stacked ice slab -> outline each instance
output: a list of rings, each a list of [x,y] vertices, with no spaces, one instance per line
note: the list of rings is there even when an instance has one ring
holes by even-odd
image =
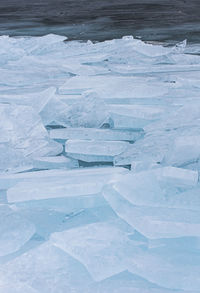
[[[148,44],[131,37],[97,43],[69,42],[66,37],[54,35],[40,37],[12,38],[6,36],[0,36],[0,250],[0,293],[160,293],[199,293],[200,283],[200,188],[199,180],[200,160],[200,59],[197,46],[187,46],[185,41],[173,47]]]

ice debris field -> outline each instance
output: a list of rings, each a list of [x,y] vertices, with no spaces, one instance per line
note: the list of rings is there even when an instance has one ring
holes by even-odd
[[[64,36],[48,35],[43,37],[12,38],[7,36],[0,36],[0,263],[0,293],[184,293],[200,292],[200,185],[199,180],[200,160],[200,46],[186,46],[186,40],[173,47],[145,43],[130,36],[100,43],[69,41]]]

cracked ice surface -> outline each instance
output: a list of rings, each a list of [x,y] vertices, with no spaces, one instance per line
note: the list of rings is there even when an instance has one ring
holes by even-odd
[[[29,37],[11,38],[7,36],[0,36],[0,244],[0,293],[93,293],[134,293],[198,293],[200,286],[200,186],[199,182],[200,160],[200,57],[194,53],[200,49],[186,50],[186,40],[173,47],[147,44],[130,36],[100,43],[69,41],[64,36],[48,35],[43,37]]]

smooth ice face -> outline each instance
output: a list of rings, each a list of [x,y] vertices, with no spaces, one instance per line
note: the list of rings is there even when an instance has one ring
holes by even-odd
[[[21,215],[10,208],[6,205],[0,205],[0,224],[1,222],[0,229],[0,256],[3,256],[15,252],[21,248],[33,235],[35,233],[35,229],[34,225],[24,218],[20,216]]]
[[[196,186],[198,182],[199,176],[197,171],[187,170],[182,168],[178,168],[169,166],[170,167],[165,167],[159,170],[159,169],[155,171],[160,178],[164,180],[166,183],[174,185],[178,187],[192,187]],[[159,176],[159,171],[161,171],[160,174]]]
[[[134,205],[129,201],[124,198],[121,194],[115,191],[112,186],[108,186],[103,189],[103,196],[108,202],[116,213],[120,217],[146,237],[151,239],[162,238],[168,238],[190,236],[194,236],[199,237],[200,220],[199,213],[194,210],[188,210],[184,208],[170,208],[161,206],[159,207],[150,206]]]
[[[169,164],[176,166],[182,166],[186,165],[190,163],[194,163],[200,159],[200,136],[182,136],[176,138],[174,144],[170,150],[166,155],[165,160],[166,163]]]
[[[149,97],[157,97],[167,93],[167,88],[159,88],[159,90],[156,86],[148,85],[142,85],[135,83],[135,79],[132,77],[122,77],[116,76],[118,77],[106,76],[78,76],[70,79],[62,86],[58,89],[60,94],[79,94],[83,92],[88,90],[92,90],[97,93],[100,97],[107,98],[111,97],[114,98],[128,98],[132,97],[136,98]]]
[[[53,139],[65,141],[70,139],[71,140],[77,139],[82,140],[89,140],[110,141],[135,141],[141,137],[143,133],[144,132],[132,131],[128,130],[108,129],[104,129],[82,128],[65,128],[63,129],[54,129],[50,131],[50,138]]]
[[[47,199],[54,199],[53,205],[55,206],[59,203],[59,199],[65,199],[64,202],[66,209],[85,208],[101,204],[104,204],[104,199],[99,195],[103,187],[107,182],[119,174],[127,173],[127,170],[123,168],[114,168],[93,168],[89,169],[85,172],[80,170],[62,171],[57,170],[53,173],[46,173],[45,171],[37,172],[33,172],[32,177],[30,171],[29,176],[23,178],[23,175],[10,176],[10,182],[13,178],[13,186],[7,190],[7,199],[9,203],[18,203],[22,202],[46,200],[46,205],[48,205]],[[38,202],[38,206],[43,203]],[[61,201],[61,205],[63,205],[63,201]]]
[[[118,173],[127,173],[128,171],[127,169],[118,167],[95,167],[93,168],[82,168],[74,170],[65,170],[59,169],[45,170],[28,172],[16,173],[4,173],[0,174],[0,181],[1,189],[5,190],[16,185],[16,184],[21,182],[28,181],[39,182],[48,181],[50,182],[56,179],[67,180],[70,182],[71,178],[74,178],[75,181],[71,181],[77,183],[78,183],[78,179],[81,178],[87,178],[93,180],[94,176],[100,179],[101,181],[104,176],[107,178],[111,179],[114,174],[115,177],[115,172]]]
[[[91,127],[97,128],[101,127],[108,119],[108,111],[106,106],[104,102],[100,99],[96,93],[91,92],[85,94],[82,98],[82,99],[68,107],[63,116],[63,121],[62,125],[66,126],[75,127],[86,127],[93,128]]]
[[[94,284],[89,285],[86,291],[88,293],[98,292],[101,293],[125,293],[123,292],[130,293],[162,293],[170,293],[174,292],[175,293],[173,290],[164,288],[150,282],[145,279],[126,271],[123,272],[115,275],[102,281],[93,283]]]
[[[88,162],[96,162],[100,161],[105,162],[112,162],[115,156],[121,153],[127,149],[129,145],[129,143],[121,141],[101,141],[101,143],[98,142],[100,141],[90,140],[68,140],[65,145],[65,151],[68,156],[73,158],[76,159]]]
[[[140,252],[130,261],[129,271],[139,275],[158,285],[176,290],[183,292],[188,292],[198,292],[200,283],[199,277],[200,269],[200,263],[199,252],[194,250],[189,251],[181,248],[177,249],[171,249],[168,247],[161,248],[155,249],[150,249],[146,251]],[[140,266],[135,266],[135,263],[140,263]]]
[[[25,106],[16,106],[0,104],[0,108],[1,116],[0,118],[2,126],[0,132],[0,148],[6,151],[2,151],[0,157],[0,168],[3,169],[14,167],[17,165],[24,164],[29,161],[33,157],[41,155],[54,155],[59,154],[62,150],[62,146],[53,141],[49,140],[48,134],[41,121],[39,115],[34,112],[32,108]],[[9,153],[11,153],[11,157],[6,158]]]
[[[80,263],[58,248],[48,242],[32,249],[10,261],[0,267],[0,284],[4,282],[4,278],[9,279],[11,284],[19,281],[23,288],[30,287],[30,293],[35,292],[53,293],[56,292],[73,292],[79,288],[83,288],[87,285],[92,282],[92,280],[86,269]]]
[[[165,207],[166,208],[183,208],[187,209],[190,204],[190,209],[198,210],[199,208],[198,201],[196,197],[197,190],[199,189],[198,180],[198,173],[194,171],[179,168],[171,167],[166,167],[162,168],[157,168],[152,170],[135,173],[130,171],[128,174],[117,175],[119,176],[111,181],[110,186],[114,192],[119,193],[123,198],[131,203],[135,206]],[[186,194],[188,194],[188,199],[186,195]],[[191,204],[189,202],[191,198]],[[193,204],[194,200],[195,202],[194,206]]]
[[[20,282],[16,282],[16,280],[14,284],[11,284],[11,280],[9,279],[1,279],[0,282],[0,292],[3,293],[19,293],[23,292],[30,293],[38,293],[40,292],[30,287],[24,283]]]
[[[64,156],[54,156],[50,157],[39,157],[34,159],[32,163],[34,168],[41,169],[70,169],[79,167],[78,161]]]
[[[54,87],[50,87],[46,89],[41,91],[31,93],[11,94],[2,94],[0,98],[0,102],[3,104],[14,104],[24,106],[29,106],[33,108],[37,113],[41,113],[41,112],[51,99],[55,97],[56,88]]]
[[[96,281],[104,279],[123,271],[126,270],[126,263],[130,253],[132,253],[132,249],[130,241],[128,239],[128,235],[122,231],[114,225],[109,223],[94,223],[86,226],[52,234],[51,238],[51,242],[56,246],[68,253],[77,259],[86,266],[89,272]]]

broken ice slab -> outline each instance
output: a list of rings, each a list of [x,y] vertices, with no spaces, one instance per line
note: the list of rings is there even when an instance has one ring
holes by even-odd
[[[29,293],[38,293],[40,292],[36,290],[29,286],[25,283],[17,281],[15,280],[11,285],[11,279],[1,278],[0,276],[0,293],[20,293],[24,292]]]
[[[0,99],[0,103],[9,104],[14,104],[19,105],[30,106],[38,113],[40,113],[44,107],[49,101],[51,98],[55,96],[56,88],[52,87],[51,87],[44,90],[31,93],[22,94],[18,95],[20,94],[1,95]]]
[[[180,129],[180,133],[179,136],[196,136],[198,132],[196,129],[196,134],[191,133],[187,133],[188,127],[192,128],[197,127],[199,126],[200,106],[200,105],[199,101],[188,101],[186,100],[183,105],[174,108],[174,110],[170,111],[158,121],[146,126],[145,129],[146,132],[161,131],[169,132],[170,131],[175,131],[179,129]]]
[[[51,157],[43,157],[35,158],[33,161],[33,167],[39,169],[58,169],[65,168],[70,169],[79,167],[79,165],[78,161],[64,156],[53,156]]]
[[[63,141],[71,139],[90,140],[98,140],[113,141],[117,140],[118,141],[134,141],[138,139],[142,136],[142,132],[125,130],[100,129],[86,128],[65,128],[61,129],[56,129],[50,130],[50,138],[52,139],[61,140]]]
[[[169,151],[166,155],[165,158],[165,162],[166,164],[170,164],[176,166],[183,166],[188,164],[191,163],[197,162],[200,158],[200,136],[180,136],[175,139],[174,143]]]
[[[106,204],[100,193],[103,186],[102,182],[96,182],[96,180],[93,182],[89,181],[85,178],[85,182],[81,182],[75,183],[76,182],[71,183],[67,180],[56,180],[55,178],[53,182],[48,182],[48,181],[41,183],[25,182],[19,183],[12,188],[7,191],[7,198],[9,203],[14,203],[20,205],[18,206],[45,207],[50,208],[54,210],[61,211],[71,212],[77,209],[91,208],[98,206],[102,206]]]
[[[145,134],[143,138],[141,140],[137,140],[134,144],[131,144],[129,148],[123,153],[115,157],[114,164],[117,165],[125,165],[130,164],[134,161],[153,161],[159,164],[161,163],[162,164],[164,160],[165,155],[167,154],[174,140],[180,133],[175,130],[171,131],[165,131],[161,130],[157,131],[156,130],[149,133],[145,130]],[[187,131],[191,131],[191,127],[190,129],[189,127]],[[183,132],[182,128],[180,131]],[[149,125],[153,125],[153,122],[152,124]]]
[[[69,180],[73,178],[78,178],[74,180],[76,183],[79,177],[83,177],[85,176],[92,179],[94,177],[92,176],[102,178],[105,176],[112,176],[113,172],[120,173],[127,172],[127,170],[123,168],[115,167],[98,167],[94,168],[88,168],[72,170],[65,170],[61,169],[49,170],[38,171],[28,172],[19,173],[15,174],[11,173],[5,174],[7,173],[0,173],[0,183],[1,189],[7,189],[17,184],[18,182],[31,181],[35,182],[52,181],[55,179],[63,179],[63,181],[67,179]]]
[[[84,93],[84,94],[80,100],[70,106],[68,106],[68,109],[64,111],[62,116],[61,125],[71,127],[79,127],[100,128],[108,119],[108,114],[107,107],[103,100],[99,99],[98,95],[94,92],[88,92]],[[67,104],[62,108],[66,108]],[[58,114],[58,119],[59,117],[59,112]]]
[[[199,190],[199,186],[197,185],[198,177],[197,172],[171,167],[166,167],[153,170],[140,172],[136,173],[130,172],[127,174],[120,175],[114,180],[110,184],[110,188],[115,192],[120,194],[120,196],[127,200],[135,206],[149,206],[154,207],[177,208],[183,208],[187,209],[200,210],[200,202],[198,202],[197,196],[195,190]],[[181,192],[180,187],[185,188],[190,188],[188,192],[188,196],[183,192]],[[191,188],[196,186],[194,190]],[[191,194],[189,197],[189,191]]]
[[[173,184],[177,186],[184,187],[192,187],[197,185],[198,181],[198,172],[181,168],[171,167],[173,166],[169,166],[161,169],[157,169],[156,172],[158,172],[157,174],[161,176],[168,184]],[[159,171],[161,171],[160,175],[159,172]]]
[[[121,76],[117,76],[101,75],[99,76],[77,76],[70,79],[62,86],[58,90],[59,94],[64,94],[62,95],[71,94],[76,94],[74,95],[80,94],[87,90],[92,90],[98,93],[100,98],[130,98],[132,97],[137,98],[141,98],[145,97],[149,98],[158,97],[165,95],[168,91],[167,87],[160,87],[148,84],[139,84],[134,77]]]
[[[89,208],[91,207],[105,205],[105,201],[100,194],[103,186],[110,180],[119,174],[127,173],[128,171],[123,168],[88,168],[88,169],[68,171],[66,170],[59,178],[59,172],[56,172],[54,176],[36,178],[23,180],[7,190],[7,199],[9,203],[24,204],[43,207],[49,206],[55,209],[64,210],[68,210],[70,211],[79,208]]]
[[[166,246],[157,248],[151,249],[144,251],[139,251],[130,261],[129,271],[142,277],[148,280],[153,283],[170,289],[174,292],[189,293],[194,293],[199,291],[200,283],[199,274],[200,276],[200,259],[199,250],[185,249],[181,247],[173,249],[173,248]]]
[[[24,218],[22,217],[16,212],[6,205],[0,205],[0,256],[2,256],[15,252],[21,248],[33,235],[35,232],[35,228],[33,224]]]
[[[133,227],[135,229],[148,238],[154,239],[159,238],[171,238],[189,236],[200,237],[200,218],[199,211],[196,211],[179,208],[172,208],[144,206],[140,206],[134,205],[129,201],[122,197],[120,193],[113,189],[112,186],[109,185],[104,188],[102,193],[104,197],[116,213],[120,217]]]
[[[73,105],[71,104],[76,103],[80,101],[81,101],[82,97],[81,95],[72,95],[74,94],[70,95],[62,95],[56,94],[57,99],[58,98],[63,102],[68,105]]]
[[[109,115],[111,122],[111,127],[119,129],[139,129],[154,121],[159,119],[164,112],[164,109],[160,107],[153,107],[137,105],[109,105],[108,107]]]
[[[161,78],[167,74],[171,74],[173,76],[180,74],[180,77],[183,77],[183,74],[187,74],[191,75],[191,73],[195,74],[195,75],[199,73],[200,71],[200,65],[198,64],[148,64],[144,65],[142,64],[134,65],[124,66],[120,64],[114,64],[114,67],[113,65],[109,68],[112,70],[117,74],[127,74],[136,76],[150,76],[148,75],[154,76],[159,75],[159,78]]]
[[[134,173],[130,172],[127,174],[119,176],[116,180],[111,183],[110,188],[113,189],[113,192],[119,193],[124,199],[130,201],[133,205],[146,206],[159,206],[165,204],[165,195],[156,177],[153,172],[143,171],[145,172]]]
[[[33,292],[41,292],[45,293],[64,292],[72,293],[79,288],[83,288],[92,282],[92,279],[87,271],[82,264],[63,251],[47,242],[22,254],[0,266],[0,284],[4,283],[5,278],[10,280],[10,283],[21,282],[25,286],[33,288]],[[30,291],[21,291],[21,293],[27,293]]]
[[[61,100],[57,97],[52,97],[43,107],[39,114],[41,114],[40,115],[44,124],[45,125],[55,124],[56,125],[63,125],[65,122],[68,109],[68,105]]]
[[[154,160],[150,158],[145,158],[145,157],[144,155],[144,159],[138,159],[140,160],[135,159],[131,164],[131,171],[135,172],[139,172],[147,170],[150,170],[156,168],[160,168],[160,164],[159,164]]]
[[[124,151],[128,148],[129,144],[128,142],[118,141],[105,141],[103,140],[99,142],[98,140],[68,140],[65,145],[65,151],[68,156],[73,158],[87,162],[113,162],[114,156],[118,155]]]
[[[48,134],[42,123],[40,116],[30,107],[26,106],[20,106],[4,104],[0,104],[0,118],[2,126],[0,130],[0,142],[1,140],[0,149],[1,149],[0,156],[0,170],[6,170],[10,168],[14,168],[29,164],[32,158],[37,156],[52,155],[56,155],[62,152],[63,148],[57,142],[49,140]]]
[[[152,283],[145,279],[137,275],[135,275],[126,270],[124,272],[114,275],[111,277],[101,281],[92,283],[87,289],[86,293],[91,293],[95,292],[102,293],[142,293],[171,293],[176,292],[176,291],[169,289],[164,288],[159,286],[154,283]],[[184,290],[184,293],[191,293],[193,292],[185,292]],[[178,291],[181,293],[183,293],[183,292]],[[77,292],[80,293],[82,292]]]
[[[104,223],[95,223],[61,232],[56,233],[52,234],[50,239],[53,244],[66,252],[84,264],[84,265],[92,276],[94,280],[99,281],[126,270],[126,265],[127,259],[132,253],[134,248],[128,238],[128,234],[120,229],[118,226],[108,222]]]

